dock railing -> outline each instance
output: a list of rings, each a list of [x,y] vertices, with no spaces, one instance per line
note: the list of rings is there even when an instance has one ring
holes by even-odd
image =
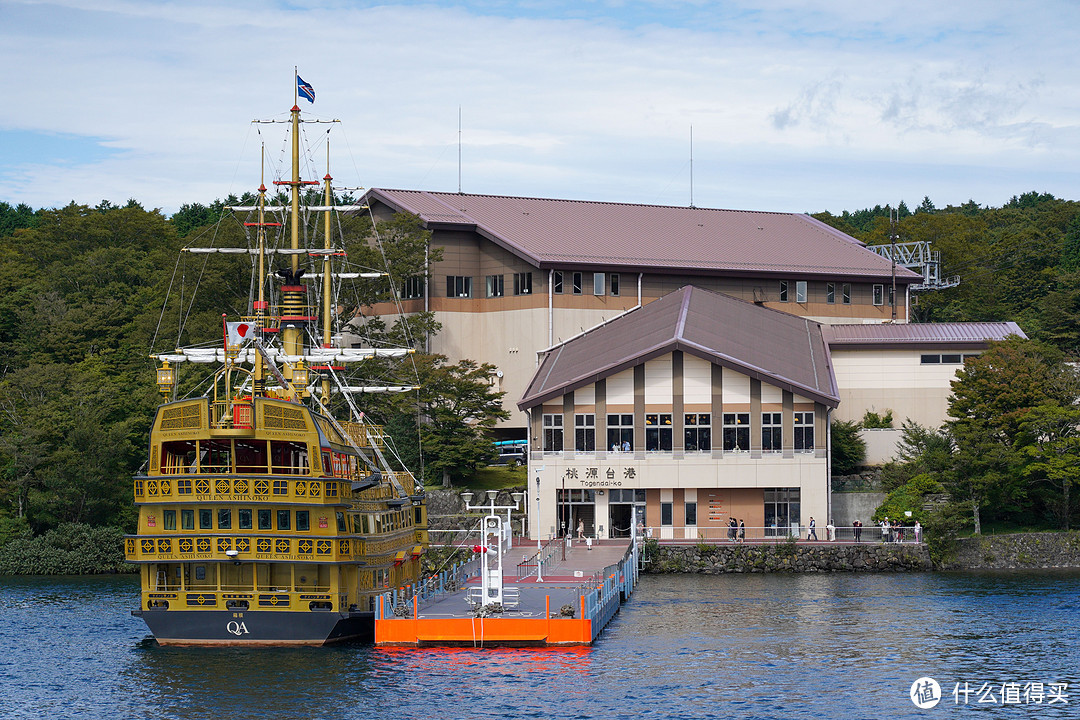
[[[531,556],[524,559],[517,566],[517,582],[533,576],[541,577],[544,571],[550,572],[556,568],[560,561],[560,555],[558,551],[564,539],[558,537],[554,537],[550,539]]]
[[[412,614],[415,600],[417,606],[425,605],[443,594],[455,591],[463,587],[468,580],[479,575],[480,565],[478,558],[454,564],[449,568],[438,573],[427,577],[415,583],[390,590],[382,594],[380,602],[376,602],[376,619],[389,619],[395,617],[406,617]]]
[[[745,542],[749,543],[814,542],[845,544],[899,543],[908,544],[925,543],[925,528],[910,525],[889,527],[884,530],[878,525],[831,527],[827,524],[819,524],[812,529],[806,526],[737,527],[655,526],[643,528],[645,539],[654,539],[666,544],[705,544],[712,545]]]
[[[583,598],[584,618],[592,621],[593,639],[608,623],[623,601],[631,595],[635,586],[639,571],[638,554],[640,550],[637,543],[631,543],[622,559],[590,577],[588,581],[579,587],[579,595]]]

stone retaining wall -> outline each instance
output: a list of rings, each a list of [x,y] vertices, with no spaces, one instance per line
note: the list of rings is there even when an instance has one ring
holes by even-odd
[[[1022,533],[1003,535],[986,535],[958,540],[958,553],[946,564],[946,569],[1080,568],[1080,531],[1057,533]]]
[[[842,545],[813,545],[782,542],[775,544],[695,545],[686,546],[660,545],[643,570],[647,573],[698,573],[703,574],[789,572],[851,572],[924,571],[933,569],[926,545],[888,545],[866,544]]]

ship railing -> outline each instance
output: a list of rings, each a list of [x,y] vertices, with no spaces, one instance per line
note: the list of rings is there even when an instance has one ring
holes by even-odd
[[[362,423],[339,421],[339,425],[349,436],[358,447],[367,448],[375,446],[381,449],[385,446],[385,435],[383,426]]]
[[[133,494],[136,500],[163,500],[194,501],[196,496],[212,494],[223,496],[232,495],[247,497],[252,495],[265,496],[274,500],[336,503],[340,497],[350,497],[352,491],[348,484],[342,480],[330,478],[286,478],[267,475],[187,475],[181,476],[157,476],[139,477],[134,480]]]
[[[560,562],[561,555],[558,551],[561,546],[562,539],[554,536],[541,546],[537,550],[531,557],[524,558],[517,566],[517,581],[536,576],[541,577],[544,571],[550,572],[556,568]]]
[[[467,581],[479,575],[480,565],[477,557],[467,561],[456,563],[447,569],[411,584],[396,588],[382,594],[382,602],[376,604],[377,615],[381,607],[381,619],[391,619],[395,617],[406,617],[411,616],[415,600],[417,607],[429,604],[442,596],[462,589]]]
[[[214,429],[253,429],[253,406],[251,401],[235,400],[231,401],[211,401],[211,422],[210,427]]]

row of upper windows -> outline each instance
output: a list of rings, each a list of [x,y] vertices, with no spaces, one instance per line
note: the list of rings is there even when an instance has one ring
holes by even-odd
[[[590,273],[554,271],[552,275],[552,293],[557,294],[583,294],[619,296],[621,291],[620,275],[616,273]],[[474,285],[472,277],[451,275],[446,277],[446,297],[469,298],[474,297]],[[424,277],[411,277],[404,279],[400,293],[401,299],[416,299],[424,297],[426,286]],[[506,293],[505,278],[503,274],[485,276],[484,288],[485,298],[503,297]],[[529,272],[513,273],[512,290],[514,296],[533,294],[533,273]]]
[[[683,444],[684,451],[712,451],[712,413],[686,413],[684,417]],[[673,451],[672,413],[646,413],[644,417],[644,446],[646,451]],[[750,413],[722,413],[722,449],[727,452],[750,451]],[[628,452],[634,449],[634,416],[630,414],[608,414],[606,427],[607,435],[605,446],[613,452]],[[783,448],[782,412],[767,412],[761,414],[761,450],[765,452],[780,452]],[[793,435],[791,447],[797,452],[810,452],[814,450],[814,412],[794,412],[793,417]],[[547,452],[561,452],[565,449],[562,414],[555,413],[542,415],[542,451]],[[594,414],[575,414],[574,441],[573,450],[580,452],[594,452],[596,448],[596,423]]]
[[[310,511],[262,508],[258,509],[240,508],[235,510],[236,530],[289,531],[307,532],[311,530]],[[163,509],[162,514],[162,528],[168,531],[177,530],[177,520],[179,514],[180,530],[195,530],[197,518],[199,530],[233,530],[234,512],[232,508],[205,508],[193,509],[181,508],[179,512],[175,509]],[[376,534],[402,529],[410,525],[410,516],[408,510],[397,510],[388,512],[350,516],[353,526],[350,530],[355,533]],[[336,511],[337,528],[339,532],[349,532],[345,514]],[[327,525],[325,513],[319,520],[319,529],[326,529]],[[156,519],[152,516],[148,516],[148,527],[156,527]]]
[[[808,302],[808,281],[792,281],[780,280],[779,285],[779,302],[794,302],[804,304]],[[825,299],[827,304],[851,304],[852,293],[850,283],[838,283],[830,282],[825,284]],[[894,298],[893,289],[891,285],[887,287],[883,284],[873,284],[872,289],[873,305],[877,306],[886,305],[886,289],[888,297],[888,304],[892,306]]]
[[[236,530],[269,530],[306,532],[311,530],[309,510],[261,509],[240,508],[235,510]],[[222,530],[233,530],[234,509],[230,508],[202,508],[194,509],[166,509],[162,511],[163,530],[176,530],[178,514],[181,530],[195,530],[197,517],[199,530],[211,530],[215,529]],[[344,513],[336,512],[339,531],[344,531]],[[154,527],[153,516],[148,516],[148,526]]]

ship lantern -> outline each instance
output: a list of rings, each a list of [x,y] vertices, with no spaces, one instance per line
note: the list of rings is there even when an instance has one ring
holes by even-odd
[[[295,389],[299,392],[303,392],[307,387],[309,380],[309,370],[300,360],[293,369],[292,376],[292,383]]]
[[[171,367],[168,361],[164,360],[161,366],[157,370],[157,385],[160,393],[167,397],[171,395],[176,381],[175,372],[175,368]]]

